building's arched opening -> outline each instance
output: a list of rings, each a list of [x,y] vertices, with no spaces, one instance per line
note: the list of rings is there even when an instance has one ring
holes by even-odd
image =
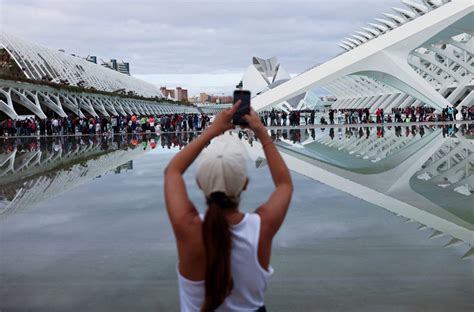
[[[20,116],[25,115],[32,115],[38,117],[35,113],[26,107],[21,104],[18,98],[19,97],[13,94],[12,95],[12,102],[13,108],[17,114],[18,115]]]

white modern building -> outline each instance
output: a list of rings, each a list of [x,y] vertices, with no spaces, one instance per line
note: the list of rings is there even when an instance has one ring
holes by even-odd
[[[35,115],[40,118],[46,118],[48,112],[53,112],[62,118],[72,114],[82,116],[86,114],[91,116],[143,115],[188,112],[199,112],[195,107],[176,105],[160,102],[163,97],[159,88],[152,84],[125,74],[128,70],[127,66],[120,66],[118,62],[115,71],[95,63],[96,57],[89,57],[88,60],[21,39],[6,33],[0,33],[0,73],[9,77],[0,78],[0,111],[9,117],[15,119],[22,113],[16,110],[26,111]],[[64,86],[80,87],[82,89],[70,90]],[[106,91],[101,93],[96,91]]]
[[[252,96],[255,96],[270,89],[275,86],[291,79],[289,74],[281,65],[275,56],[269,59],[254,57],[252,59],[252,64],[246,70],[242,78],[242,88],[251,92]]]
[[[390,111],[394,108],[425,105],[432,107],[438,111],[448,106],[462,107],[474,105],[474,12],[474,2],[470,0],[434,0],[414,1],[402,0],[403,8],[393,8],[393,12],[387,13],[341,41],[339,45],[345,51],[336,57],[268,90],[256,96],[251,102],[256,110],[267,110],[280,105],[284,102],[315,88],[322,88],[338,99],[331,104],[333,109],[353,109],[368,108],[372,112],[379,108]]]
[[[292,79],[290,75],[281,65],[275,56],[269,59],[254,57],[253,56],[252,63],[245,71],[241,81],[241,85],[242,89],[250,91],[252,96],[254,97]],[[279,103],[274,108],[288,112],[295,109],[299,110],[306,109],[322,108],[323,104],[317,96],[312,91],[308,91]]]
[[[147,97],[162,96],[159,87],[136,78],[121,74],[94,63],[87,61],[81,57],[75,56],[16,37],[6,33],[0,33],[0,48],[4,49],[8,52],[27,78],[37,80],[50,80],[58,83],[62,81],[67,82],[68,85],[77,86],[99,90],[113,92],[119,90],[123,90]]]

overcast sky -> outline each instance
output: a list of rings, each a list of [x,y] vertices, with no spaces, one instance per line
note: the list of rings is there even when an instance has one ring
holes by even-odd
[[[253,0],[189,1],[135,0],[131,1],[101,0],[0,0],[0,29],[47,46],[83,56],[94,55],[104,59],[115,58],[131,62],[131,74],[156,84],[172,87],[179,85],[189,88],[192,95],[200,91],[230,94],[254,55],[265,58],[276,56],[289,73],[295,74],[335,56],[343,50],[336,45],[340,40],[395,6],[402,6],[399,0],[319,0],[305,1]]]

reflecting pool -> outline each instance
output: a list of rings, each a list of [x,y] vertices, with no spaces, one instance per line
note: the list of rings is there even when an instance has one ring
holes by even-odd
[[[286,221],[274,241],[272,264],[275,269],[266,298],[268,311],[472,311],[474,306],[474,204],[474,125],[453,126],[359,127],[272,130],[271,134],[292,172],[295,188],[294,197]],[[199,133],[188,132],[173,134],[0,139],[0,311],[179,311],[175,266],[177,258],[174,239],[163,202],[163,169],[175,153],[195,138]],[[235,131],[230,134],[240,137],[248,149],[249,188],[242,197],[241,210],[252,211],[267,198],[272,189],[271,177],[259,143],[249,132]],[[205,208],[204,198],[196,186],[194,165],[186,175],[189,195],[202,212]]]

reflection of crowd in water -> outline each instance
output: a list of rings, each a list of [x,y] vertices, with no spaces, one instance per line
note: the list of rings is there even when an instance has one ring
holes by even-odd
[[[164,149],[168,149],[175,148],[180,149],[187,145],[201,133],[194,130],[190,132],[174,132],[157,134],[153,133],[122,134],[118,135],[94,135],[72,136],[32,137],[15,137],[5,138],[0,140],[0,154],[6,154],[14,152],[18,153],[40,151],[48,153],[56,153],[60,151],[64,153],[75,151],[80,147],[93,146],[100,146],[100,150],[105,151],[123,149],[134,149],[138,148],[147,149],[154,149],[160,146]]]
[[[364,139],[368,139],[373,133],[378,138],[383,138],[387,131],[392,131],[396,137],[415,137],[417,136],[424,137],[426,129],[442,129],[443,137],[447,137],[452,136],[459,132],[463,135],[467,135],[474,136],[474,124],[463,124],[459,125],[451,124],[446,125],[435,125],[431,126],[423,125],[397,126],[356,127],[334,128],[323,128],[317,129],[313,128],[297,129],[286,129],[270,130],[271,137],[276,142],[286,141],[294,144],[303,142],[309,138],[316,141],[316,131],[321,131],[323,135],[327,131],[329,137],[333,140],[346,140],[351,138]],[[247,140],[252,144],[254,138],[252,134],[246,131],[239,131],[239,138],[243,138]]]
[[[121,149],[154,149],[160,146],[164,149],[181,149],[187,145],[201,133],[198,131],[190,131],[186,132],[152,133],[108,135],[101,135],[42,137],[27,137],[5,138],[0,140],[0,154],[33,152],[38,150],[48,153],[56,153],[60,151],[66,153],[77,150],[80,146],[100,146],[100,150],[106,152]],[[474,124],[451,125],[444,125],[428,126],[424,125],[371,127],[323,128],[317,129],[313,128],[299,129],[273,129],[269,131],[274,142],[301,143],[309,138],[316,140],[316,131],[326,132],[332,140],[340,140],[354,138],[362,139],[367,138],[374,134],[379,138],[383,138],[386,132],[393,130],[396,137],[424,136],[426,129],[442,129],[444,137],[450,137],[460,132],[464,136],[474,136]],[[251,146],[258,140],[250,130],[236,130],[231,134],[237,136],[242,140],[248,141]]]

